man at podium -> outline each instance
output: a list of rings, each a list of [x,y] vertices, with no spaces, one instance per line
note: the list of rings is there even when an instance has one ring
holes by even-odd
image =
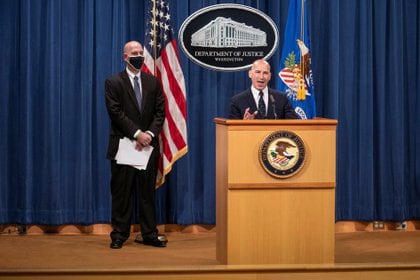
[[[229,119],[299,119],[286,95],[278,91],[267,86],[271,78],[270,64],[265,59],[259,59],[254,61],[248,73],[252,83],[251,87],[244,91],[233,96],[231,100]]]

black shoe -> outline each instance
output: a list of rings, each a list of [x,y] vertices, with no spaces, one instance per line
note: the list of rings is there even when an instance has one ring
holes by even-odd
[[[120,239],[115,239],[117,240],[113,240],[110,244],[110,248],[113,249],[121,249],[123,245],[124,241]]]
[[[168,239],[167,239],[166,235],[162,234],[158,234],[158,239],[163,242],[168,243]],[[134,242],[138,243],[143,244],[143,236],[140,234],[138,234],[135,239]]]
[[[151,239],[144,239],[142,242],[144,245],[158,247],[166,247],[167,241],[163,241],[156,237],[157,238]]]

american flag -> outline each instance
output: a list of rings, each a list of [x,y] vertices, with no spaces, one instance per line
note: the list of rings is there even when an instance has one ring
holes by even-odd
[[[188,152],[186,120],[187,119],[186,96],[186,88],[183,73],[180,65],[177,44],[174,36],[174,32],[170,24],[170,19],[169,0],[149,0],[146,21],[146,33],[144,45],[144,51],[145,61],[142,70],[150,73],[156,76],[161,82],[165,98],[166,110],[166,118],[161,132],[159,136],[161,157],[159,164],[159,168],[157,180],[157,187],[164,183],[165,175],[170,172],[175,161]]]

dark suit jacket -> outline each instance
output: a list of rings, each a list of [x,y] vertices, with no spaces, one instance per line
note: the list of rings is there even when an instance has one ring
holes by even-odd
[[[250,88],[232,97],[231,101],[229,117],[231,119],[243,119],[246,108],[250,108],[249,112],[252,113],[257,110],[257,105],[255,101]],[[275,111],[277,115],[277,119],[299,119],[298,115],[294,111],[290,102],[286,95],[276,90],[269,88],[268,90],[268,94],[273,96],[275,101]],[[267,119],[275,119],[273,108],[273,103],[269,97],[268,102]],[[257,119],[261,119],[258,113],[255,118]]]
[[[127,137],[133,139],[135,132],[139,129],[144,132],[150,130],[155,136],[150,144],[155,148],[154,151],[159,149],[158,136],[163,124],[165,117],[164,97],[158,79],[151,75],[144,72],[141,73],[142,97],[142,109],[138,108],[138,104],[136,98],[130,79],[125,70],[105,80],[105,97],[107,110],[111,120],[111,128],[109,138],[109,142],[107,154],[107,158],[114,159],[118,149],[120,138]]]

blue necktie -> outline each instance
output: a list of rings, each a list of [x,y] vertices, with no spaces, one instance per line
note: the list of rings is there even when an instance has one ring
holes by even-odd
[[[142,95],[138,80],[138,77],[136,76],[134,76],[134,90],[138,104],[139,108],[140,111],[141,109]]]
[[[265,103],[263,98],[263,94],[264,95],[262,91],[260,91],[259,94],[258,109],[260,117],[260,118],[265,119],[266,117],[266,108]]]

